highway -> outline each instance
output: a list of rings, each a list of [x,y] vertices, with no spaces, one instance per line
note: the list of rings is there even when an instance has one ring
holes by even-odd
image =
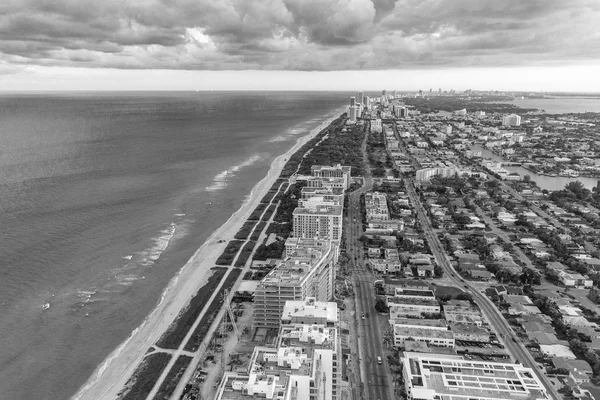
[[[386,359],[381,326],[388,326],[387,318],[376,312],[375,307],[374,276],[364,265],[364,255],[363,244],[359,240],[362,234],[362,218],[360,208],[360,195],[371,189],[372,185],[372,179],[369,173],[365,178],[363,187],[349,194],[348,212],[346,228],[347,252],[350,257],[350,267],[355,297],[355,324],[358,328],[358,335],[360,375],[360,389],[355,392],[354,400],[362,399],[375,400],[381,400],[394,399],[394,389],[388,364]],[[369,165],[366,159],[366,140],[363,144],[363,155],[365,159],[365,165]],[[377,357],[381,357],[383,363],[378,365]],[[362,318],[364,312],[365,318]]]
[[[459,276],[454,269],[439,239],[433,229],[413,185],[412,181],[405,179],[405,185],[409,196],[414,207],[417,212],[418,218],[427,240],[437,262],[443,268],[445,273],[457,286],[465,289],[472,294],[475,301],[479,306],[497,333],[499,339],[503,341],[506,348],[513,357],[514,361],[533,369],[540,380],[546,388],[547,393],[551,395],[554,399],[560,399],[561,397],[546,376],[542,374],[532,356],[522,345],[500,312],[489,298],[478,291],[477,288]]]

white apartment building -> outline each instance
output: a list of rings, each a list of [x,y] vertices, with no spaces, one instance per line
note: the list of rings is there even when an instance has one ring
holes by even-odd
[[[499,362],[465,360],[462,356],[441,354],[405,352],[403,360],[403,374],[408,400],[433,400],[437,399],[460,400],[534,400],[550,400],[550,396],[534,371],[519,364]]]
[[[344,178],[344,190],[347,190],[350,185],[351,181],[351,166],[344,166],[337,164],[333,166],[312,165],[311,169],[311,173],[313,177],[324,178]]]
[[[284,306],[281,318],[282,325],[287,324],[324,325],[322,326],[335,327],[338,323],[338,314],[337,303],[333,302],[316,301],[315,297],[309,297],[303,300],[293,301],[287,301]]]
[[[444,177],[453,177],[455,174],[460,173],[459,169],[452,167],[438,167],[434,168],[427,168],[416,171],[416,181],[429,181],[433,177],[437,175]]]
[[[316,197],[321,199],[325,203],[331,203],[335,205],[343,206],[344,198],[344,192],[342,188],[331,188],[303,187],[301,191],[301,197],[299,200],[299,206],[303,207],[304,202],[306,202]]]
[[[521,124],[521,117],[518,115],[514,114],[510,114],[503,117],[502,121],[502,125],[505,126],[520,126]]]
[[[365,194],[365,201],[366,215],[367,221],[376,220],[389,220],[389,212],[387,204],[387,199],[385,194],[377,192],[369,192]]]
[[[313,298],[317,301],[330,301],[333,297],[335,278],[335,263],[337,247],[332,241],[318,241],[319,247],[297,246],[293,256],[287,258],[278,265],[265,276],[258,285],[254,295],[253,327],[259,327],[278,328],[286,301],[302,301],[308,298]]]
[[[343,206],[316,204],[312,204],[315,208],[296,208],[293,212],[293,237],[300,238],[314,238],[327,239],[339,242],[342,234]]]

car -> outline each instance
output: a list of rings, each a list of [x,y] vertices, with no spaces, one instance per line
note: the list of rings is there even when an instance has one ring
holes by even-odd
[[[381,365],[382,364],[382,360],[380,356],[378,356],[377,359],[377,363]]]

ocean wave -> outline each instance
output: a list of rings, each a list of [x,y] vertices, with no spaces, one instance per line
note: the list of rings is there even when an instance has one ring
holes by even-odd
[[[227,180],[232,177],[243,168],[250,166],[263,158],[257,154],[250,157],[250,158],[239,164],[231,167],[221,172],[214,177],[212,185],[206,187],[205,190],[209,192],[219,191],[227,186]]]

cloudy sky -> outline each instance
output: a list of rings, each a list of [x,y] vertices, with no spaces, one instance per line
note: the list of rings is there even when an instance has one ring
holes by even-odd
[[[0,5],[0,90],[43,89],[332,89],[342,90],[390,88],[410,90],[433,87],[465,89],[600,91],[600,0],[213,0],[1,0]]]

